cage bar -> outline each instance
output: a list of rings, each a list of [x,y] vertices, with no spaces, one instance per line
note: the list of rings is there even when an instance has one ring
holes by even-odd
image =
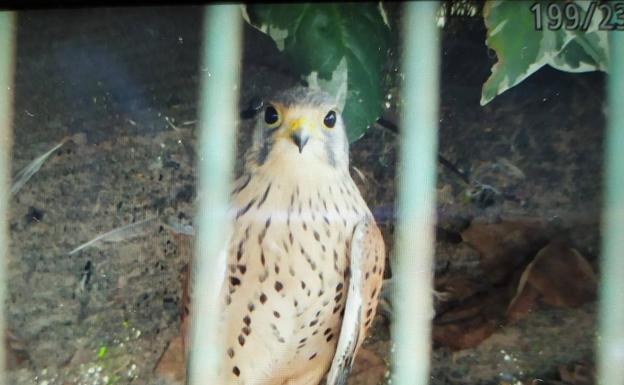
[[[400,163],[398,173],[398,190],[396,240],[396,261],[393,270],[396,288],[393,294],[395,318],[392,328],[392,335],[395,346],[393,357],[393,385],[424,385],[428,383],[430,364],[431,338],[431,321],[433,314],[432,293],[433,263],[435,235],[434,229],[435,217],[436,175],[439,85],[439,39],[436,24],[436,13],[439,2],[412,2],[405,5],[405,15],[403,28],[404,44],[402,67],[405,76],[402,91],[404,103],[402,107]]]
[[[6,294],[6,267],[8,259],[9,244],[8,227],[8,203],[10,196],[9,192],[11,167],[10,159],[12,139],[13,93],[15,39],[14,34],[15,14],[11,12],[0,12],[0,306],[4,309]],[[7,356],[5,350],[6,313],[3,309],[0,313],[0,367],[0,385],[7,384],[5,369]]]
[[[610,75],[608,79],[607,93],[609,112],[605,143],[605,154],[604,205],[602,217],[602,241],[600,317],[597,346],[598,381],[599,385],[624,385],[624,256],[622,252],[624,248],[624,108],[624,32],[613,31],[609,33],[610,47]]]
[[[219,295],[226,264],[225,253],[229,231],[228,218],[228,203],[235,152],[239,71],[241,55],[241,41],[240,8],[236,5],[215,5],[206,7],[204,19],[199,111],[198,184],[197,192],[199,204],[196,220],[197,230],[195,244],[195,256],[192,279],[191,336],[191,345],[189,361],[189,385],[219,384],[218,370],[224,354],[219,327]]]

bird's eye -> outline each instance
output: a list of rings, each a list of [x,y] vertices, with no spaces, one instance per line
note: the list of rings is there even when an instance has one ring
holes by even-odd
[[[280,117],[278,112],[275,107],[271,106],[268,106],[265,111],[264,119],[266,124],[270,126],[271,127],[275,127],[279,125],[280,121]]]
[[[332,128],[335,126],[336,120],[336,115],[335,111],[331,110],[326,114],[326,115],[323,122],[326,127],[328,128]]]

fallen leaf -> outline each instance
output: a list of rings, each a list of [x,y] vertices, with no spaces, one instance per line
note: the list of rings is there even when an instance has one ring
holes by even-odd
[[[531,286],[526,286],[523,290],[521,295],[516,296],[509,306],[507,312],[507,320],[512,324],[524,318],[532,312],[538,310],[538,304],[539,292]]]
[[[467,349],[478,345],[484,340],[494,333],[501,323],[509,296],[505,291],[497,290],[475,296],[451,310],[439,315],[434,321],[433,328],[433,339],[435,343],[456,350]]]
[[[462,240],[479,252],[481,265],[484,272],[484,277],[488,282],[495,284],[503,282],[549,241],[551,230],[545,220],[532,218],[519,218],[512,220],[503,220],[498,223],[473,223],[461,233]]]
[[[560,380],[554,380],[534,379],[528,384],[533,385],[595,385],[595,371],[593,365],[585,363],[572,363],[559,366],[559,372]]]
[[[507,313],[508,319],[512,322],[519,320],[531,311],[538,309],[541,303],[553,306],[574,308],[596,299],[597,283],[597,278],[589,262],[577,251],[569,247],[563,239],[558,238],[554,240],[538,252],[534,259],[526,268],[521,277],[516,294],[509,307]]]
[[[559,373],[562,381],[568,384],[573,385],[593,385],[595,376],[595,370],[593,366],[586,363],[571,363],[573,364],[563,365],[559,367]]]
[[[186,368],[183,339],[182,336],[177,336],[172,339],[156,366],[155,371],[157,376],[167,381],[171,384],[180,385],[185,384],[186,374]]]
[[[597,283],[597,278],[591,266],[583,256],[575,250],[569,247],[562,241],[557,241],[552,242],[538,253],[533,264],[531,273],[528,278],[530,283],[539,290],[543,297],[545,303],[556,306],[569,307],[577,307],[596,299]]]
[[[88,347],[88,342],[84,339],[79,338],[76,342],[77,347],[73,355],[68,364],[69,366],[76,367],[80,366],[82,364],[87,364],[93,360],[93,355],[94,353],[92,348]]]
[[[436,291],[445,293],[445,301],[462,301],[473,296],[482,290],[482,285],[460,273],[451,273],[435,278],[435,285]]]
[[[374,352],[364,348],[360,348],[358,352],[350,375],[348,381],[348,385],[376,385],[382,382],[385,376],[387,369],[386,365],[383,359]]]
[[[478,345],[484,340],[494,333],[497,327],[497,323],[493,320],[488,320],[481,316],[459,323],[460,322],[443,325],[434,325],[433,330],[433,336],[434,342],[450,348],[454,350],[458,350],[470,348]]]
[[[8,330],[5,330],[5,339],[4,343],[6,348],[6,365],[9,370],[15,369],[19,367],[28,360],[28,355],[25,347],[17,337]]]
[[[190,298],[188,283],[190,278],[190,267],[187,263],[181,272],[183,292],[180,333],[172,339],[159,360],[154,370],[157,376],[167,381],[173,385],[181,385],[185,383],[186,379],[186,363],[187,347],[186,345],[190,320],[189,314]]]
[[[435,277],[434,288],[435,286],[435,292],[440,294],[439,299],[436,303],[436,313],[441,314],[479,293],[484,291],[486,288],[480,283],[476,282],[473,280],[460,273],[450,273]]]

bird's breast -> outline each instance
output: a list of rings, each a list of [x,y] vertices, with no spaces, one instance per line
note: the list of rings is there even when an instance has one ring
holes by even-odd
[[[229,251],[227,276],[224,289],[226,324],[228,328],[228,355],[253,357],[255,373],[266,371],[275,366],[288,366],[288,362],[298,362],[292,370],[303,370],[306,365],[330,364],[339,332],[347,291],[350,241],[355,225],[365,216],[370,214],[352,180],[336,176],[326,175],[313,183],[306,180],[299,181],[262,174],[244,177],[239,180],[232,199],[233,235]],[[237,371],[241,372],[243,363],[238,362]]]

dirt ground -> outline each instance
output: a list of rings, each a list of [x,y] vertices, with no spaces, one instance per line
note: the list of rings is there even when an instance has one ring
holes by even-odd
[[[192,224],[195,194],[195,155],[201,13],[198,7],[169,8],[113,9],[105,8],[24,12],[19,14],[13,161],[14,174],[46,151],[68,138],[12,198],[10,223],[12,236],[7,311],[12,349],[19,358],[11,367],[10,384],[156,384],[153,368],[168,342],[179,330],[180,272],[190,258],[191,238],[170,229],[173,223]],[[485,32],[481,19],[457,18],[443,30],[439,152],[468,175],[505,193],[485,202],[469,199],[472,189],[446,168],[438,167],[438,235],[436,259],[436,278],[460,276],[491,284],[486,293],[505,292],[514,286],[530,260],[524,253],[517,262],[501,262],[495,271],[484,266],[483,244],[470,244],[465,231],[480,224],[524,223],[528,217],[542,224],[523,230],[530,235],[549,234],[531,255],[559,234],[595,268],[598,254],[604,114],[602,73],[568,74],[545,68],[482,108],[479,104],[480,89],[494,60],[484,44]],[[521,384],[534,378],[557,379],[560,364],[593,361],[595,304],[590,300],[577,306],[542,306],[514,324],[489,317],[489,334],[464,350],[449,345],[445,325],[433,348],[431,384]],[[351,147],[353,176],[382,227],[391,260],[398,137],[394,131],[376,124]],[[246,25],[240,107],[244,108],[251,99],[296,84],[296,80],[270,39]],[[349,385],[370,385],[387,382],[390,341],[388,316],[378,314],[370,337],[358,359]],[[73,253],[73,249],[97,236],[132,223],[139,224],[119,235]],[[239,152],[247,146],[252,122],[243,119],[240,129]],[[459,334],[472,337],[482,324],[464,330],[458,323]],[[502,268],[506,279],[489,279]],[[450,305],[437,307],[442,316]],[[392,105],[386,116],[397,116]]]

